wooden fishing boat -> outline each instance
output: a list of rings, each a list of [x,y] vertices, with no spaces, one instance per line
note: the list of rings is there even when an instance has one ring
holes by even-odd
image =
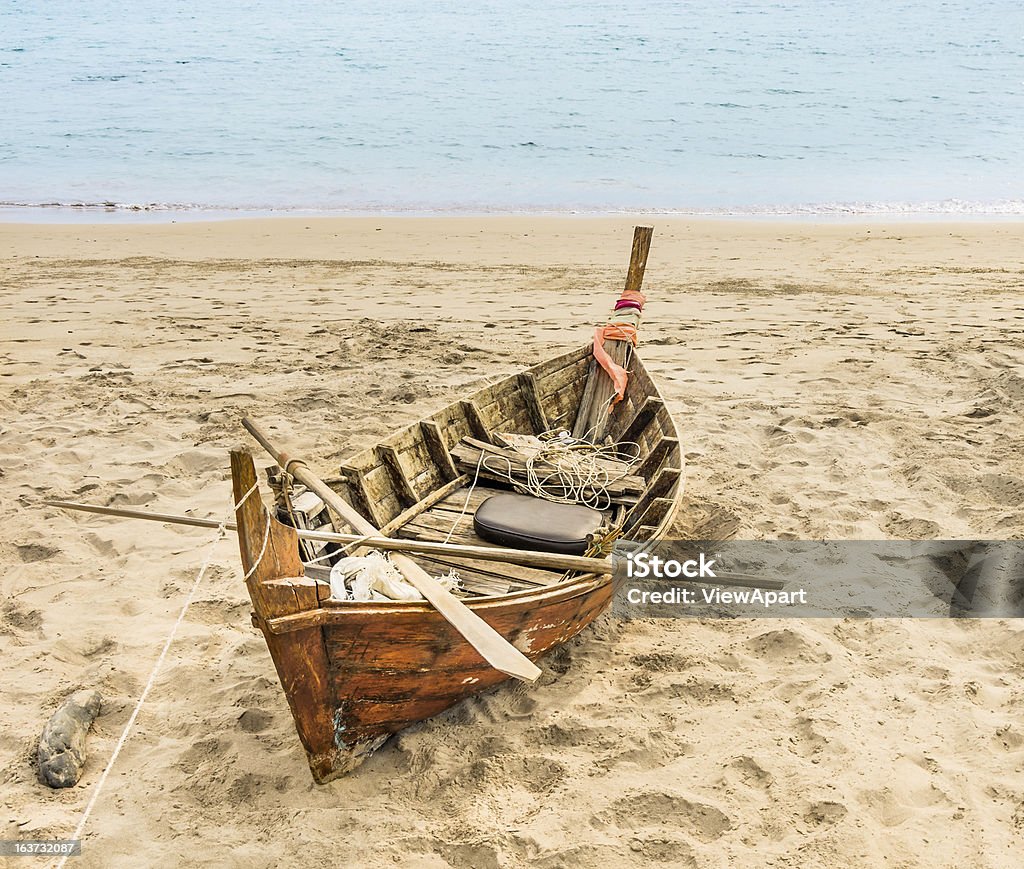
[[[305,568],[303,562],[324,557],[324,544],[304,540],[259,498],[246,497],[258,483],[252,455],[242,450],[231,453],[239,546],[253,608],[252,620],[265,636],[315,780],[323,783],[356,767],[392,735],[510,677],[491,666],[435,607],[425,601],[358,601],[333,599],[321,565]],[[497,548],[474,532],[471,512],[487,497],[510,486],[494,479],[480,479],[456,457],[465,438],[492,444],[499,432],[538,434],[560,429],[570,430],[591,401],[598,374],[589,344],[494,383],[397,432],[348,461],[328,485],[384,536]],[[532,661],[578,634],[610,605],[617,583],[612,574],[557,570],[435,553],[414,556],[434,576],[455,567],[462,579],[461,601]],[[682,488],[682,455],[675,423],[636,352],[627,361],[629,377],[623,400],[607,416],[607,440],[638,445],[639,457],[629,472],[643,482],[639,489],[607,511],[607,525],[641,546],[665,534],[674,516]],[[301,510],[300,528],[317,511]],[[350,531],[332,522],[319,530]],[[330,514],[322,509],[318,523]]]

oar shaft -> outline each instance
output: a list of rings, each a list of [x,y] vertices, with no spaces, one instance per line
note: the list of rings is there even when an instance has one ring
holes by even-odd
[[[471,558],[528,566],[593,573],[611,573],[613,565],[605,559],[467,545],[456,545],[425,541],[348,534],[315,530],[294,529],[297,536],[303,539],[344,544],[360,542],[367,547],[388,551],[406,552],[437,556]],[[47,506],[126,518],[131,518],[197,527],[216,528],[223,524],[216,520],[172,514],[127,509],[56,500],[43,501]],[[223,522],[224,528],[236,531],[236,522]]]
[[[450,558],[468,558],[555,570],[564,570],[601,575],[611,573],[615,563],[609,559],[595,558],[489,547],[450,544],[373,536],[366,539],[362,536],[314,530],[294,529],[298,538],[343,544],[362,542],[365,546],[386,551],[396,551]],[[42,502],[49,506],[98,514],[206,528],[216,528],[223,524],[216,520],[182,515],[110,507],[58,500],[50,500]],[[719,572],[715,578],[707,578],[703,583],[778,590],[786,586],[783,581],[746,574]],[[229,530],[236,530],[235,522],[223,522],[224,527]],[[679,579],[683,582],[701,582],[701,580]]]
[[[236,530],[237,526],[234,522],[221,522],[213,519],[194,517],[178,514],[170,514],[158,512],[135,510],[59,500],[44,500],[42,504],[64,509],[118,517],[140,519],[165,523],[207,528],[218,528],[222,523],[227,530]]]

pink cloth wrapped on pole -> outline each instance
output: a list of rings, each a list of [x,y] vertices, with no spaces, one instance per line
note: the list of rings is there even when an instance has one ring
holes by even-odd
[[[608,375],[615,387],[615,395],[609,407],[609,411],[624,398],[628,382],[628,371],[612,359],[604,348],[604,342],[608,340],[628,341],[637,347],[637,325],[631,322],[615,322],[617,314],[624,319],[639,321],[639,315],[647,298],[641,292],[625,290],[617,303],[611,317],[612,322],[597,328],[594,335],[593,354],[595,359]]]

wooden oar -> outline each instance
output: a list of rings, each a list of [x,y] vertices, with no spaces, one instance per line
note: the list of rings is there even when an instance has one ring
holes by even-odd
[[[467,558],[528,566],[552,570],[563,570],[601,575],[612,573],[616,565],[614,560],[605,558],[592,558],[554,553],[381,537],[370,537],[315,530],[293,529],[299,538],[341,544],[361,543],[367,547],[387,551],[398,551],[453,559]],[[174,514],[134,510],[58,500],[45,500],[44,504],[65,509],[118,517],[138,519],[205,528],[217,528],[222,524],[218,520]],[[716,577],[702,580],[679,577],[678,582],[736,586],[777,590],[785,587],[784,581],[744,574],[716,571]],[[229,530],[237,530],[235,522],[224,522],[224,527]]]
[[[394,553],[391,561],[409,583],[462,635],[491,666],[511,676],[533,682],[541,673],[540,669],[501,635],[407,556]],[[305,463],[283,452],[274,446],[265,432],[252,420],[245,418],[241,423],[268,452],[284,470],[317,494],[329,508],[348,523],[358,534],[379,537],[379,530],[314,474]]]
[[[614,562],[606,558],[586,557],[528,550],[520,550],[376,536],[370,536],[294,528],[294,532],[301,539],[347,544],[358,543],[367,548],[453,558],[469,558],[555,570],[594,573],[600,575],[613,573]],[[57,500],[45,500],[43,504],[64,509],[127,518],[139,519],[206,528],[218,528],[222,523],[215,519],[128,509]],[[237,530],[236,522],[223,522],[226,530]]]

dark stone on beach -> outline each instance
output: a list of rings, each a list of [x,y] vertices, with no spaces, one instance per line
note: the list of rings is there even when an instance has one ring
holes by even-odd
[[[40,779],[51,788],[73,787],[78,782],[85,764],[85,751],[86,737],[102,706],[102,697],[98,691],[79,691],[68,699],[53,715],[44,727],[41,735],[37,754]]]

